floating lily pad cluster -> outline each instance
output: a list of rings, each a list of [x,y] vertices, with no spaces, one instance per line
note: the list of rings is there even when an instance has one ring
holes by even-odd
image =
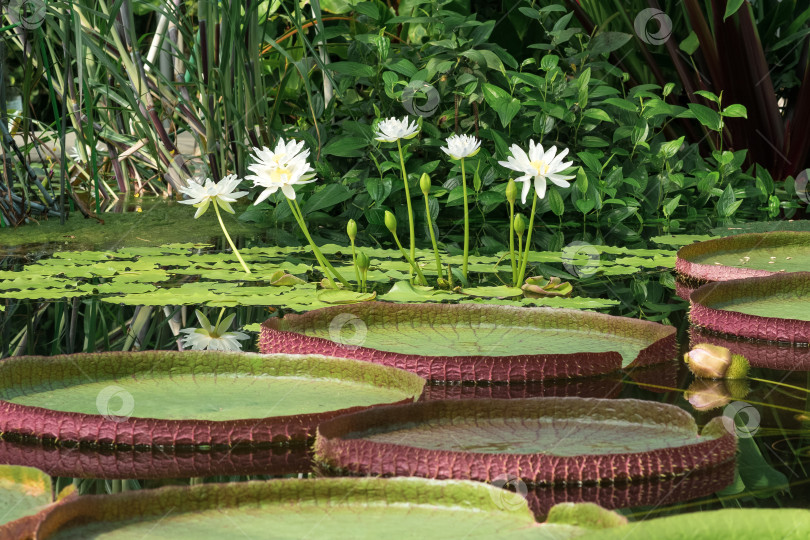
[[[134,305],[157,305],[202,304],[214,306],[261,305],[280,306],[293,311],[305,311],[348,301],[336,293],[317,290],[317,283],[309,282],[307,274],[313,269],[306,249],[298,247],[259,247],[240,250],[252,274],[245,273],[235,255],[227,253],[211,253],[207,244],[172,244],[159,247],[123,248],[116,251],[55,252],[52,257],[30,264],[17,271],[0,271],[0,298],[51,300],[81,297],[97,297],[106,302]],[[595,298],[566,298],[555,295],[524,299],[522,289],[507,287],[473,287],[457,292],[426,289],[408,283],[408,265],[397,251],[367,248],[366,252],[371,259],[368,281],[382,285],[387,291],[380,299],[398,302],[484,302],[508,305],[541,305],[582,309],[604,309],[618,304],[615,300]],[[572,268],[588,268],[590,272],[616,276],[633,274],[641,270],[671,268],[674,264],[673,252],[658,250],[633,250],[621,247],[593,246],[593,250],[565,255]],[[334,260],[336,268],[347,276],[354,276],[347,248],[334,245],[324,245],[322,251]],[[471,256],[470,272],[493,272],[503,263],[503,256]],[[540,252],[531,254],[530,262],[540,265],[556,263],[559,267],[563,256],[562,252]],[[417,250],[417,259],[429,261],[433,253]],[[461,264],[461,257],[446,256],[446,260],[452,265]],[[425,264],[424,272],[431,276],[432,267]]]

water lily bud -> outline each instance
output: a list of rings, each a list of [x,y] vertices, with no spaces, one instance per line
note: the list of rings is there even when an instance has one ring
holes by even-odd
[[[723,407],[735,400],[743,400],[748,395],[749,389],[747,382],[743,380],[734,380],[730,379],[721,381],[716,380],[696,379],[685,392],[684,396],[695,409],[699,411],[705,411]]]
[[[396,231],[397,221],[393,213],[386,211],[384,221],[385,225],[392,233]]]
[[[357,231],[357,225],[355,221],[356,220],[350,219],[347,225],[347,233],[351,241],[354,241],[356,237]]]
[[[510,178],[507,185],[505,193],[507,200],[510,204],[514,204],[516,200],[517,196],[518,190],[515,180]]]
[[[356,263],[359,270],[363,272],[367,270],[370,266],[370,261],[368,257],[364,252],[361,251],[357,253],[356,259]]]
[[[429,194],[431,186],[431,179],[427,173],[423,173],[421,176],[419,181],[421,190],[426,197]]]
[[[519,213],[514,216],[514,229],[518,236],[522,236],[525,231],[526,227],[524,217]]]
[[[722,381],[712,381],[704,379],[696,379],[690,386],[684,395],[693,408],[699,411],[705,411],[723,407],[731,402],[731,397],[728,393]]]
[[[684,360],[688,365],[689,370],[696,376],[700,378],[719,379],[731,379],[746,378],[749,367],[748,360],[739,355],[732,355],[731,351],[725,347],[703,343],[695,345],[692,350],[684,355]]]

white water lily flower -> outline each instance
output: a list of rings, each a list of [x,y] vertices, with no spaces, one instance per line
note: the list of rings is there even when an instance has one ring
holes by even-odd
[[[216,183],[210,179],[205,179],[204,184],[200,183],[202,179],[194,178],[190,180],[188,186],[179,188],[180,192],[190,198],[179,202],[182,204],[190,204],[198,208],[194,217],[195,219],[204,214],[211,202],[233,215],[234,211],[229,204],[248,193],[242,191],[234,192],[240,182],[236,175],[227,175],[220,182]]]
[[[466,135],[453,135],[446,139],[447,146],[440,149],[453,159],[458,160],[468,157],[472,157],[479,153],[481,141],[474,136]]]
[[[195,310],[196,315],[203,328],[187,328],[179,331],[186,334],[183,338],[183,346],[189,347],[193,350],[241,351],[239,340],[249,339],[248,335],[241,332],[229,332],[227,331],[236,315],[235,313],[222,320],[215,328],[199,310]]]
[[[261,186],[266,188],[259,196],[254,204],[258,204],[280,189],[287,198],[295,200],[296,196],[293,186],[308,183],[315,181],[315,173],[307,160],[310,154],[309,149],[304,149],[304,141],[297,142],[292,140],[286,143],[281,138],[273,151],[266,147],[254,148],[253,159],[257,162],[247,168],[255,174],[245,177],[254,182],[254,186]]]
[[[383,142],[395,142],[400,139],[410,139],[416,136],[419,132],[419,128],[416,122],[410,120],[407,116],[400,119],[391,117],[381,121],[377,124],[375,135],[375,140]]]
[[[539,198],[544,198],[548,180],[563,188],[571,186],[567,180],[575,176],[565,176],[558,174],[572,165],[572,161],[562,162],[563,158],[568,154],[569,150],[565,149],[557,155],[557,146],[553,146],[544,152],[543,146],[531,140],[528,154],[518,146],[514,144],[510,147],[511,156],[505,161],[499,161],[500,165],[524,174],[514,181],[524,182],[521,194],[522,203],[526,203],[527,196],[530,189],[530,182],[533,178],[536,193]]]

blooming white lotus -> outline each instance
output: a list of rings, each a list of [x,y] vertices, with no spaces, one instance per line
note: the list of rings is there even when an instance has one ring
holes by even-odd
[[[440,149],[453,159],[458,160],[474,156],[479,152],[481,141],[474,136],[466,135],[453,135],[446,139],[447,146]]]
[[[510,147],[511,156],[505,161],[499,161],[500,165],[524,174],[514,180],[524,183],[521,194],[522,203],[525,204],[530,188],[530,182],[533,178],[536,195],[541,199],[545,196],[548,180],[563,188],[571,186],[567,180],[575,176],[564,176],[559,173],[572,165],[572,161],[566,162],[562,161],[569,151],[565,149],[557,155],[556,145],[544,151],[543,146],[531,140],[528,154],[518,146],[514,144]]]
[[[209,321],[199,310],[195,310],[196,315],[202,327],[203,328],[187,328],[179,331],[187,335],[182,338],[184,346],[196,350],[237,351],[241,350],[240,340],[249,339],[248,335],[241,332],[227,332],[236,314],[231,314],[214,327]]]
[[[239,198],[247,194],[247,192],[234,192],[240,182],[236,175],[227,175],[221,181],[217,183],[210,179],[205,179],[203,184],[200,179],[194,178],[190,180],[188,186],[179,188],[180,192],[190,198],[179,202],[182,204],[190,204],[198,208],[194,217],[195,219],[203,215],[208,208],[209,204],[213,202],[217,206],[228,212],[233,214],[234,210],[231,208],[230,203],[235,202]]]
[[[401,139],[410,139],[416,136],[419,132],[419,128],[416,122],[410,120],[407,116],[400,119],[391,117],[381,121],[377,124],[375,135],[375,140],[386,142],[395,142]]]
[[[255,174],[246,176],[246,180],[252,180],[255,186],[261,186],[266,188],[259,196],[254,204],[258,204],[280,189],[287,198],[295,201],[296,195],[293,186],[308,183],[315,181],[315,173],[308,161],[310,153],[309,149],[304,149],[304,141],[290,141],[286,143],[281,138],[273,151],[265,147],[253,149],[255,154],[251,157],[257,162],[247,167]]]

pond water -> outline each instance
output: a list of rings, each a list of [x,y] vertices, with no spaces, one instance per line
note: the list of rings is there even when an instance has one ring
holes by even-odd
[[[198,326],[192,310],[204,309],[213,321],[222,308],[237,315],[232,329],[247,327],[251,337],[243,349],[256,352],[256,325],[271,316],[331,305],[319,298],[313,283],[273,288],[265,277],[278,269],[309,280],[313,261],[301,247],[246,246],[243,255],[259,272],[245,280],[236,260],[206,244],[186,244],[167,247],[120,248],[119,252],[86,252],[78,258],[65,251],[22,260],[9,251],[0,270],[0,294],[5,310],[0,334],[2,355],[177,348],[177,329]],[[674,359],[657,366],[592,378],[495,385],[427,385],[420,400],[568,396],[639,399],[675,405],[692,414],[700,428],[717,415],[736,416],[739,453],[736,467],[656,482],[622,485],[527,489],[526,495],[539,517],[556,501],[593,501],[636,518],[727,507],[807,507],[810,496],[810,392],[810,371],[753,369],[748,383],[697,384],[682,364]],[[0,441],[0,463],[36,466],[58,478],[57,487],[73,483],[84,493],[153,488],[162,485],[336,474],[320,468],[304,447],[252,448],[245,446],[226,451],[177,452],[169,449],[133,449],[61,447],[7,437]],[[608,313],[665,321],[678,327],[681,350],[691,346],[686,303],[675,296],[671,271],[674,249],[634,250],[611,248],[600,253],[600,275],[575,285],[575,299],[456,298],[452,301],[592,308]],[[140,408],[133,415],[172,419],[179,410],[212,420],[254,417],[257,408],[272,414],[296,413],[295,405],[308,398],[294,381],[198,378],[186,386],[185,374],[132,381],[131,392]],[[25,396],[0,395],[13,403],[45,405],[57,410],[93,413],[94,398],[108,381],[98,381],[65,388],[45,387]],[[416,350],[449,355],[481,350],[471,333],[469,341],[450,328],[436,328],[433,335],[399,335],[398,339],[411,338]],[[393,251],[368,250],[375,263],[368,281],[381,293],[407,274],[407,267]],[[759,344],[763,367],[803,356],[804,349]],[[540,449],[554,443],[552,439],[502,439],[509,451]],[[633,450],[624,443],[587,437],[570,444]],[[324,381],[329,388],[307,388],[320,395],[344,396],[357,389]],[[489,268],[498,257],[481,257],[470,264]],[[367,334],[373,345],[385,349],[387,337]],[[350,276],[350,261],[343,255],[335,266]],[[559,261],[559,254],[537,253],[536,259]],[[567,332],[565,342],[594,337]],[[312,412],[331,408],[335,403],[317,402]],[[340,246],[325,246],[324,252],[334,257]],[[497,341],[508,343],[514,336],[498,334]],[[628,341],[619,350],[635,347]],[[810,361],[798,367],[810,370]],[[375,394],[367,402],[381,401]]]

